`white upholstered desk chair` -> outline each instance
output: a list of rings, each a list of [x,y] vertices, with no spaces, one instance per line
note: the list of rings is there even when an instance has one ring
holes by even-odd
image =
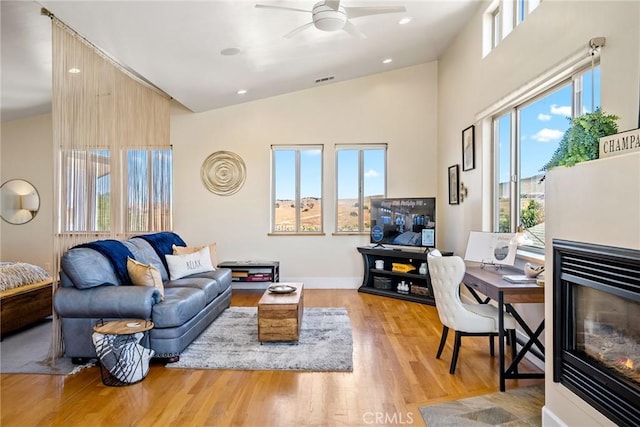
[[[465,273],[465,265],[463,259],[457,256],[449,256],[443,257],[438,250],[434,250],[429,253],[427,259],[436,305],[440,320],[443,325],[442,335],[436,358],[440,358],[445,345],[449,329],[453,329],[455,333],[455,340],[449,374],[454,374],[456,366],[462,336],[489,336],[490,344],[490,355],[494,356],[494,337],[498,335],[498,308],[490,304],[465,304],[460,299],[459,288]],[[504,312],[504,328],[509,334],[513,355],[515,348],[515,328],[516,322],[512,315]]]

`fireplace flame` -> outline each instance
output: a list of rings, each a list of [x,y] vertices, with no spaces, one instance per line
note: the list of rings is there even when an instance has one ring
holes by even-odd
[[[618,358],[618,363],[623,366],[629,369],[633,370],[634,368],[634,361],[628,358],[620,358],[619,360]]]

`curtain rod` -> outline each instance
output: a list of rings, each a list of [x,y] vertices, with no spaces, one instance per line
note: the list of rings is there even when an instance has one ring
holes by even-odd
[[[133,70],[121,64],[90,41],[85,37],[55,16],[55,15],[43,6],[41,9],[41,15],[49,17],[53,22],[66,30],[96,52],[101,57],[126,75],[139,83],[168,99],[172,99],[174,98],[140,75]]]

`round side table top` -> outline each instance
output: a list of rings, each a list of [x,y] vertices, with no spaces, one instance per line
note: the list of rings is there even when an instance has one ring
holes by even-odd
[[[124,319],[122,320],[105,322],[101,324],[98,324],[93,328],[94,332],[106,335],[125,335],[148,331],[155,326],[152,321],[140,319]]]

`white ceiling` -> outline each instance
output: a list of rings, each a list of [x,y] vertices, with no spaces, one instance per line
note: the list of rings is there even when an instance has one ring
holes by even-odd
[[[143,77],[194,112],[199,112],[317,86],[316,79],[331,76],[336,76],[325,85],[384,71],[436,60],[481,3],[475,0],[433,0],[341,1],[342,6],[406,6],[406,12],[360,17],[352,21],[368,38],[359,40],[343,31],[325,32],[311,27],[288,39],[283,36],[296,27],[311,21],[311,13],[254,7],[256,3],[311,10],[316,0],[280,1],[215,0],[203,1],[13,1],[1,0],[1,120],[7,121],[50,111],[51,79],[51,20],[39,13],[42,6],[120,63]],[[240,53],[233,56],[221,55],[221,50],[238,47]],[[399,26],[398,21],[405,16],[414,18],[409,24]],[[384,58],[393,58],[392,64],[382,64]],[[241,89],[248,90],[243,96],[235,93]]]

